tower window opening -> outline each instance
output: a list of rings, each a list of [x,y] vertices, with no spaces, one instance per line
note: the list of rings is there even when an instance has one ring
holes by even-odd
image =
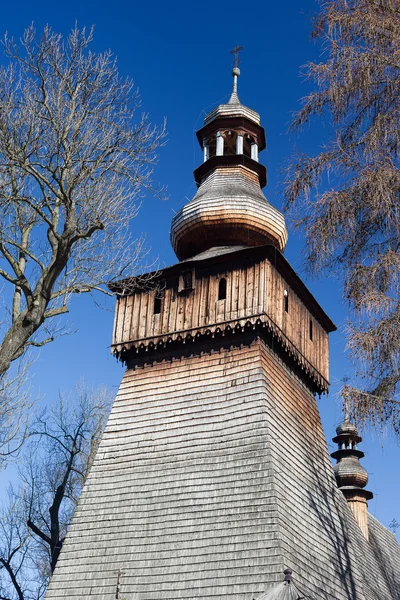
[[[226,300],[227,284],[226,278],[221,278],[219,282],[218,295],[218,300]]]
[[[225,142],[223,134],[221,132],[217,132],[216,137],[216,155],[219,156],[223,156],[224,154],[224,142]]]
[[[214,135],[207,140],[208,150],[208,157],[210,158],[216,155],[216,136]]]
[[[193,287],[192,284],[192,273],[191,271],[187,271],[182,274],[183,281],[183,285],[184,289],[190,289]]]
[[[311,318],[310,317],[309,326],[309,338],[312,342],[313,340],[313,322]]]
[[[289,311],[289,300],[288,291],[286,290],[284,290],[284,310],[287,314]]]
[[[235,155],[236,153],[236,146],[237,132],[230,130],[224,134],[224,155]]]
[[[251,157],[251,147],[255,142],[255,141],[251,136],[247,135],[244,136],[243,145],[243,152],[246,156]]]
[[[182,272],[179,278],[179,281],[178,292],[187,292],[192,290],[194,286],[194,270],[187,270]]]
[[[153,311],[154,315],[162,313],[161,312],[161,303],[162,299],[160,296],[156,296],[154,299],[154,309]]]

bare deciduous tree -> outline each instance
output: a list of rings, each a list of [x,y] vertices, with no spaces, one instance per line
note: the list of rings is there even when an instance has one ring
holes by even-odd
[[[30,582],[24,577],[22,581],[20,575],[24,570],[24,565],[27,561],[27,555],[29,551],[29,533],[22,509],[22,503],[10,488],[7,502],[1,510],[0,525],[0,599],[3,600],[27,600],[33,597],[27,592]]]
[[[4,376],[0,379],[0,471],[3,465],[12,454],[15,457],[23,442],[27,429],[29,414],[29,410],[32,405],[29,395],[29,389],[27,385],[27,376],[28,362],[18,364],[17,368],[12,375]]]
[[[130,240],[127,227],[136,210],[136,202],[142,191],[151,185],[150,177],[157,150],[164,140],[164,128],[150,127],[146,115],[137,116],[139,98],[131,80],[119,77],[116,61],[111,52],[96,54],[91,51],[92,31],[74,29],[66,41],[47,26],[39,40],[32,25],[18,44],[6,36],[3,44],[9,64],[0,68],[0,277],[7,288],[3,294],[9,301],[9,309],[2,320],[2,333],[0,347],[0,396],[6,397],[4,376],[13,362],[32,346],[40,346],[53,340],[55,317],[68,311],[71,295],[99,290],[106,291],[104,283],[134,271],[141,253],[141,242]]]
[[[297,155],[289,169],[286,193],[286,206],[295,209],[295,223],[306,231],[306,262],[313,273],[321,273],[329,269],[344,279],[344,295],[352,310],[353,317],[348,330],[348,345],[358,365],[362,384],[346,385],[343,394],[350,416],[362,423],[391,426],[396,434],[400,434],[399,370],[400,330],[399,276],[400,270],[400,175],[399,167],[400,139],[400,9],[397,0],[329,0],[322,2],[321,12],[315,24],[314,36],[322,40],[323,62],[307,64],[305,72],[307,78],[316,83],[316,89],[305,98],[303,107],[295,117],[293,127],[299,129],[313,117],[329,120],[333,128],[330,139],[317,156]]]
[[[95,54],[88,50],[93,34],[75,29],[66,41],[47,26],[39,41],[34,28],[30,27],[25,33],[20,46],[6,37],[5,48],[10,64],[0,69],[0,265],[0,275],[12,288],[13,294],[10,326],[0,347],[0,375],[31,345],[40,345],[52,339],[32,340],[33,336],[44,323],[65,312],[71,295],[100,288],[103,283],[120,275],[123,269],[132,268],[138,249],[126,243],[126,225],[137,210],[134,202],[143,187],[148,187],[156,150],[163,141],[164,131],[149,126],[145,115],[134,121],[139,99],[131,80],[119,77],[115,59],[110,52]]]
[[[80,383],[74,395],[60,395],[59,401],[53,409],[48,409],[36,419],[22,454],[27,464],[20,469],[21,483],[18,490],[10,490],[8,505],[4,508],[0,526],[0,600],[39,600],[43,595],[55,566],[85,480],[99,443],[112,398],[106,389],[90,390]]]

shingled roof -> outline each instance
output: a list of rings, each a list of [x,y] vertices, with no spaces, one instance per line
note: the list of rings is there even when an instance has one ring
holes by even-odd
[[[399,600],[400,549],[393,535],[371,518],[371,542],[366,541],[336,484],[316,404],[313,395],[263,341],[255,339],[248,347],[227,348],[215,346],[213,352],[194,355],[187,353],[173,359],[132,365],[125,375],[45,599],[114,600],[118,577],[121,600],[178,600],[183,599],[252,600],[268,592],[282,592],[282,572],[286,565],[292,566],[296,584],[306,598],[317,600]]]
[[[292,570],[289,568],[284,570],[285,576],[284,581],[280,583],[274,587],[268,592],[258,597],[257,600],[298,600],[305,597],[302,592],[301,592],[293,581],[292,574]]]

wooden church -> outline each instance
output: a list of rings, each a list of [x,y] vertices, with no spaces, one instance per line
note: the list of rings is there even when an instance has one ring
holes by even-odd
[[[364,455],[357,447],[361,440],[355,427],[346,420],[337,428],[336,466],[332,467],[315,397],[329,390],[329,334],[336,328],[283,256],[288,235],[283,215],[267,201],[262,191],[268,177],[258,155],[265,147],[265,133],[258,114],[240,103],[237,92],[238,66],[233,68],[233,91],[229,101],[208,114],[197,136],[204,153],[204,161],[194,174],[198,189],[196,196],[173,217],[170,239],[180,262],[153,275],[142,288],[140,279],[122,281],[113,286],[117,299],[112,349],[127,368],[45,599],[116,600],[400,600],[400,548],[392,534],[367,512],[367,502],[373,495],[365,489],[369,477],[358,461]]]

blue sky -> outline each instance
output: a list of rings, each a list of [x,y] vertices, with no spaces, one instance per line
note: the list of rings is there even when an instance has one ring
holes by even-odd
[[[231,86],[231,57],[228,51],[238,43],[244,46],[239,84],[239,96],[242,102],[260,113],[267,135],[268,148],[259,158],[268,168],[269,182],[265,192],[268,199],[280,209],[282,202],[282,170],[292,151],[295,143],[308,152],[316,152],[329,131],[329,126],[319,125],[309,130],[298,140],[286,135],[292,112],[299,107],[299,99],[307,93],[308,85],[299,74],[300,66],[319,57],[320,49],[311,39],[311,19],[317,8],[316,0],[287,0],[283,2],[212,2],[208,0],[200,2],[128,2],[124,0],[70,1],[63,4],[40,0],[34,2],[3,3],[0,30],[18,37],[33,20],[40,31],[47,22],[57,31],[67,34],[77,20],[79,26],[95,26],[94,50],[111,48],[119,58],[120,73],[132,76],[141,93],[143,111],[149,113],[151,122],[161,124],[163,117],[167,118],[168,142],[162,151],[153,179],[168,186],[169,199],[165,201],[145,197],[139,216],[132,223],[133,235],[146,234],[149,249],[148,262],[155,260],[162,266],[177,262],[168,239],[172,215],[196,192],[192,174],[202,159],[195,135],[206,112],[229,97]],[[107,310],[99,310],[89,298],[79,298],[72,303],[67,325],[76,334],[63,337],[37,354],[32,370],[31,388],[42,404],[54,401],[59,390],[68,390],[82,377],[90,384],[105,384],[116,391],[124,370],[109,354],[113,314],[113,301],[104,300]],[[347,312],[340,293],[340,284],[328,275],[317,281],[305,278],[301,251],[303,238],[291,231],[285,256],[304,279],[317,299],[340,329],[331,337],[331,394],[318,401],[329,445],[341,416],[337,395],[343,375],[351,377],[353,370],[346,357],[344,331]],[[393,464],[400,462],[400,447],[390,438],[383,440],[376,435],[366,435],[362,448],[367,453],[363,463],[370,474],[369,488],[375,495],[369,510],[387,526],[395,516],[400,522],[399,500],[400,480],[393,476]],[[0,475],[4,484],[8,476],[7,472]]]

